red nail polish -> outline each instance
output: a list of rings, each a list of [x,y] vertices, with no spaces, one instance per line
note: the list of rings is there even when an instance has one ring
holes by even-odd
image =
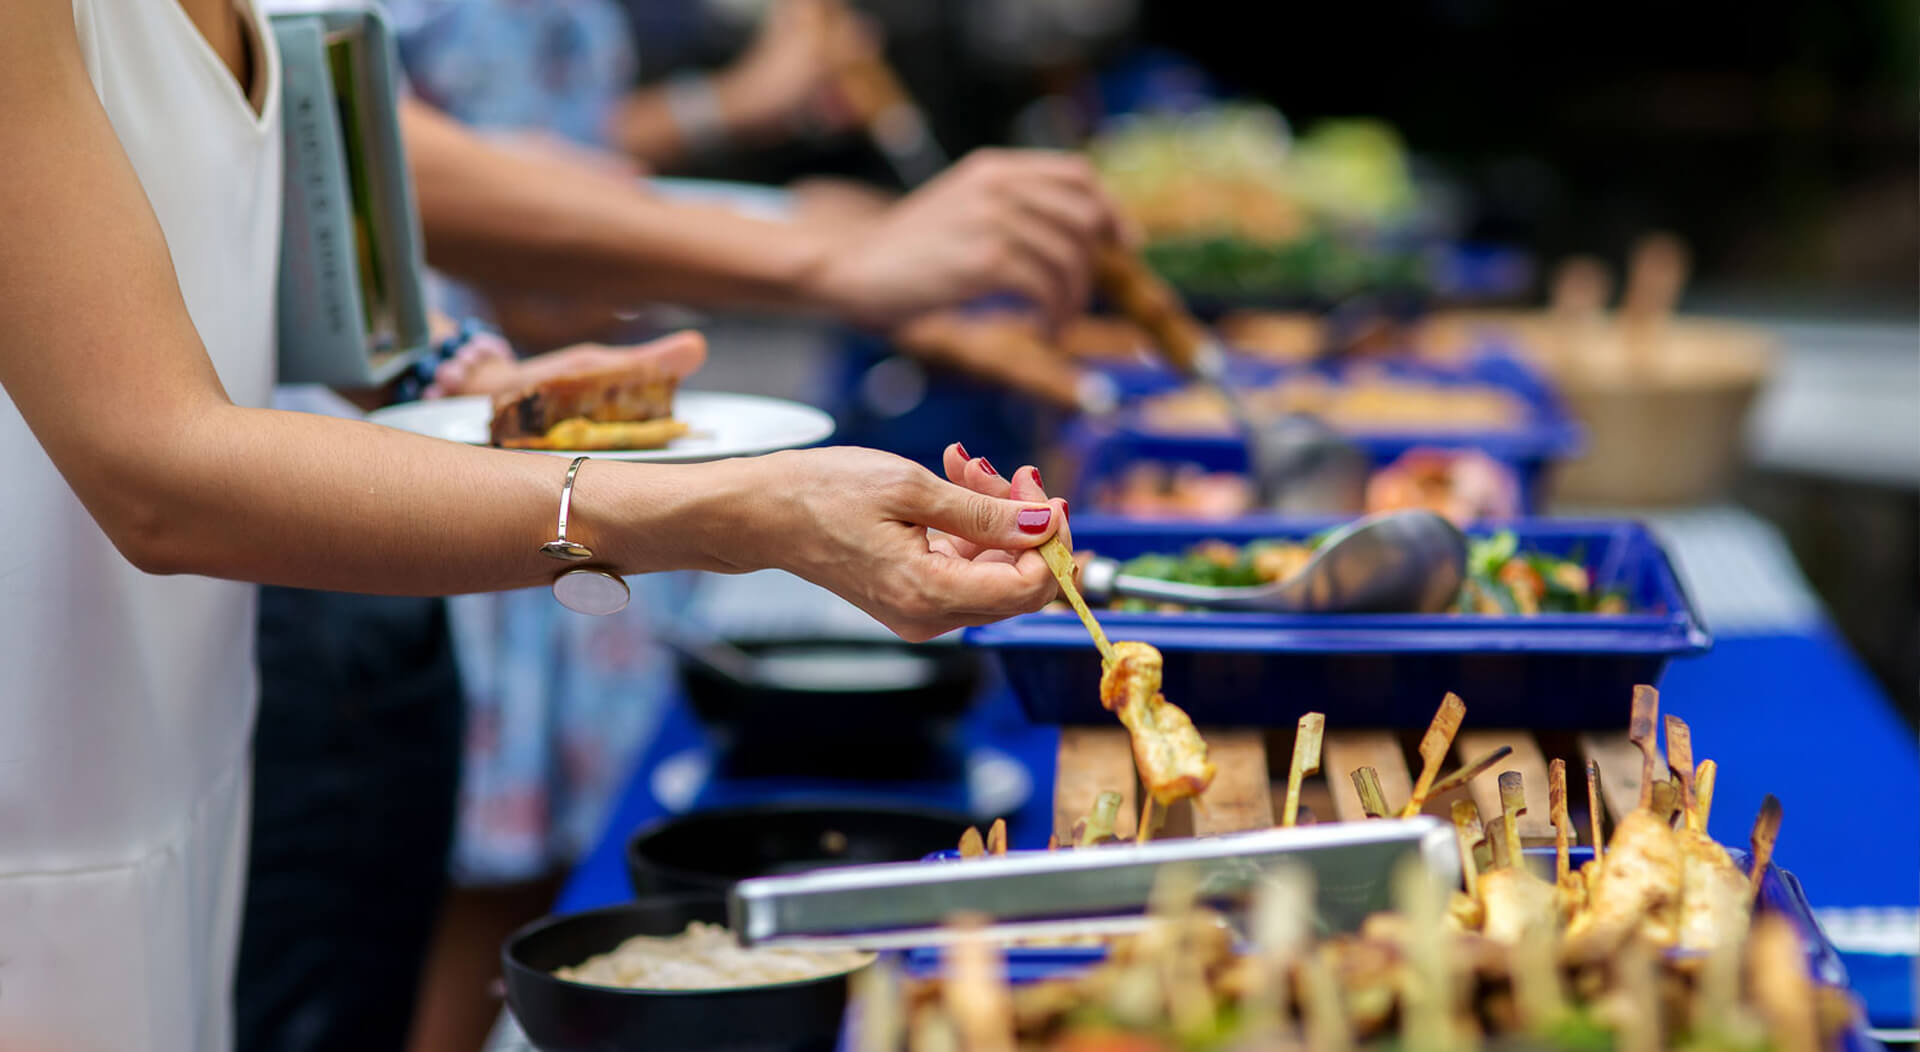
[[[956,452],[968,461],[972,459],[963,443],[957,442],[955,444]]]
[[[1032,469],[1034,484],[1044,489],[1044,485],[1038,467],[1033,467]]]
[[[1061,505],[1063,517],[1070,518],[1070,506],[1069,501],[1065,498],[1061,498]]]
[[[997,472],[985,457],[979,457],[978,461],[984,470],[990,475],[997,476]]]
[[[1050,508],[1027,508],[1017,513],[1016,523],[1023,532],[1032,533],[1039,533],[1045,530],[1050,521],[1052,512]]]

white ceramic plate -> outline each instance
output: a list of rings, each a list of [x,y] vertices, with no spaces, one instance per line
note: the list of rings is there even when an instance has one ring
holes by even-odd
[[[753,455],[814,444],[828,438],[835,428],[831,416],[815,408],[787,400],[723,392],[681,391],[674,398],[674,416],[688,425],[691,431],[662,449],[615,451],[540,451],[568,457],[587,455],[602,459],[680,463]],[[431,437],[477,445],[488,445],[491,405],[487,396],[466,396],[420,401],[384,408],[369,414],[369,421]]]

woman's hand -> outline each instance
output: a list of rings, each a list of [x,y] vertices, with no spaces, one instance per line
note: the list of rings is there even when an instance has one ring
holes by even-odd
[[[775,566],[822,585],[848,599],[905,640],[922,641],[963,626],[982,624],[1038,609],[1056,596],[1057,586],[1037,548],[1065,524],[1065,502],[1047,499],[1030,467],[1017,491],[1005,482],[963,486],[944,481],[910,461],[870,449],[834,448],[781,453],[737,463],[745,495],[714,529],[710,542],[723,546],[718,558],[741,570]],[[981,460],[973,470],[984,476],[989,470]]]
[[[1089,294],[1093,253],[1102,241],[1120,235],[1120,220],[1085,158],[1047,151],[984,150],[975,152],[824,253],[808,290],[809,297],[863,323],[888,324],[929,310],[996,293],[1012,293],[1038,305],[1055,325],[1081,311]]]

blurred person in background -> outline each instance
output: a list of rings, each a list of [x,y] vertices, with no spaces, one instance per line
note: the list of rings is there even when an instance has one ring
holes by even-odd
[[[642,582],[628,611],[602,620],[566,614],[544,590],[469,596],[450,603],[267,589],[260,618],[263,685],[247,914],[236,993],[243,1049],[396,1048],[409,1023],[427,933],[450,868],[455,881],[421,990],[413,1047],[440,1050],[477,1047],[498,1012],[488,990],[502,937],[550,905],[558,875],[590,842],[673,686],[646,614],[658,582]],[[804,192],[684,200],[639,178],[640,160],[669,163],[697,144],[758,144],[804,115],[831,123],[819,82],[831,46],[866,46],[843,33],[833,45],[821,0],[786,0],[749,53],[705,87],[710,107],[633,91],[617,8],[597,3],[444,0],[393,5],[414,96],[402,102],[401,123],[417,187],[429,262],[450,278],[435,289],[443,307],[496,316],[539,347],[613,331],[614,312],[655,301],[821,313],[883,327],[992,292],[1014,293],[1063,318],[1084,302],[1091,248],[1114,233],[1113,212],[1081,159],[1054,154],[977,153],[906,199],[877,211],[861,199]],[[518,388],[541,360],[517,362],[507,342],[471,324],[441,346],[427,394],[486,394]],[[299,407],[348,416],[353,406],[305,391]],[[562,352],[564,362],[621,351],[590,346]],[[344,895],[358,916],[387,922],[343,924]]]

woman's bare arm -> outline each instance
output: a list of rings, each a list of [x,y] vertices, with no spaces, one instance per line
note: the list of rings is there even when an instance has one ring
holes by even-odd
[[[555,457],[471,448],[407,435],[365,423],[232,405],[185,310],[164,238],[81,64],[67,0],[16,0],[0,7],[0,247],[0,383],[78,497],[130,562],[155,573],[186,572],[308,587],[418,594],[498,589],[544,582],[557,568],[536,550],[550,536],[565,464]],[[619,570],[788,568],[848,595],[897,631],[916,636],[1028,607],[1043,599],[1045,570],[1028,550],[1053,532],[1056,507],[990,499],[947,484],[896,457],[831,449],[690,467],[590,463],[581,474],[575,507],[580,537]],[[938,558],[915,523],[942,528],[1023,553],[1001,565]],[[1036,529],[1019,526],[1040,507],[1051,517]]]

